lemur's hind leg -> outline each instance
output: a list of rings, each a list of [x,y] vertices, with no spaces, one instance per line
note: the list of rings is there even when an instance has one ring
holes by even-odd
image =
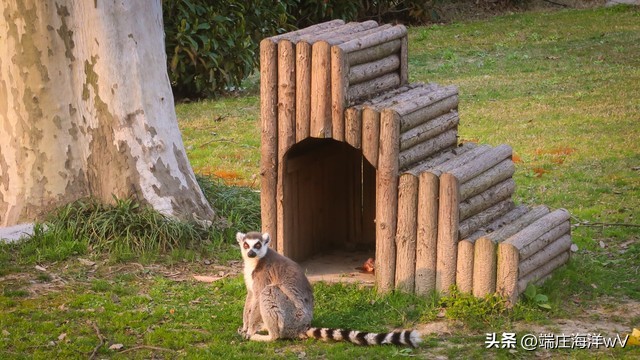
[[[272,341],[281,338],[291,338],[299,336],[293,315],[296,311],[294,304],[282,291],[277,285],[271,285],[264,288],[260,295],[260,312],[262,316],[262,321],[268,332],[268,335],[255,334],[250,337],[251,340],[258,341]]]

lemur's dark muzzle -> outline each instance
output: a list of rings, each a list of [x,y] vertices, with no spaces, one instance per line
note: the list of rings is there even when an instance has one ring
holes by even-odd
[[[247,255],[249,258],[253,258],[257,255],[255,251],[251,250],[247,253]]]

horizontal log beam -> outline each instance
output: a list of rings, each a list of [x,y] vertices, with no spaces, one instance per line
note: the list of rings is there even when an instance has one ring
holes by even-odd
[[[348,53],[368,48],[395,40],[398,40],[407,35],[407,28],[403,25],[397,25],[392,27],[384,29],[378,32],[373,33],[366,36],[357,38],[339,45],[344,52]]]
[[[405,150],[417,144],[434,137],[448,130],[456,128],[459,122],[459,118],[456,111],[451,112],[430,120],[408,131],[401,133],[400,140],[400,151]]]
[[[441,150],[453,147],[457,142],[457,130],[451,129],[431,139],[427,140],[401,152],[399,158],[400,168],[404,169],[419,161],[423,160]]]
[[[549,261],[562,253],[569,251],[572,243],[570,234],[566,234],[554,240],[548,245],[528,258],[523,260],[520,256],[519,273],[519,278],[523,278]]]

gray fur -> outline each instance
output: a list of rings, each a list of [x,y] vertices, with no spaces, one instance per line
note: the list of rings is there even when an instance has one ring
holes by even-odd
[[[245,338],[260,341],[270,341],[282,338],[297,338],[309,328],[313,315],[314,298],[311,286],[303,271],[298,264],[268,248],[269,234],[250,233],[246,234],[237,234],[245,264],[245,281],[248,285],[247,294],[243,315],[243,326],[240,332]],[[266,251],[254,251],[258,255],[253,259],[247,255],[254,248],[244,249],[242,243],[259,239],[262,248],[266,247]],[[268,331],[268,335],[257,334],[264,328]]]
[[[354,330],[347,330],[310,327],[313,316],[314,301],[312,288],[302,269],[296,262],[269,249],[270,237],[265,233],[251,232],[246,234],[237,233],[236,237],[241,249],[244,262],[244,274],[247,293],[243,314],[243,327],[237,331],[247,339],[258,341],[271,341],[283,338],[301,338],[308,337],[325,340],[348,341],[360,345],[368,345],[391,344],[417,347],[421,340],[419,332],[402,330],[385,334],[367,333]],[[267,335],[258,333],[264,330],[268,331]]]

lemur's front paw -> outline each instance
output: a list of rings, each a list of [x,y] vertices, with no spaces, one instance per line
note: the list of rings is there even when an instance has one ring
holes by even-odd
[[[244,337],[246,337],[247,333],[247,329],[243,327],[239,327],[237,330],[237,333],[240,335]]]

